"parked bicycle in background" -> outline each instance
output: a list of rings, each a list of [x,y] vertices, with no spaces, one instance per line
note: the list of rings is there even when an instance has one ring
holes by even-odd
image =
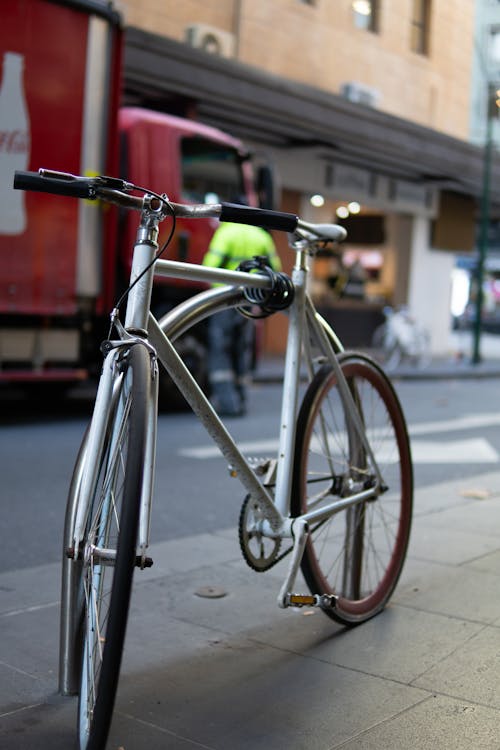
[[[415,320],[406,306],[401,306],[395,309],[388,306],[384,308],[385,322],[375,329],[372,340],[372,346],[387,371],[392,372],[399,366],[403,364],[409,364],[423,369],[430,364],[431,357],[430,336],[429,331]]]

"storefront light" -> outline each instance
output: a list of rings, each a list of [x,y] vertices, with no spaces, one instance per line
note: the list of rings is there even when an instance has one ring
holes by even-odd
[[[312,206],[318,208],[323,206],[325,202],[325,201],[324,197],[320,194],[315,194],[310,197],[310,202]]]
[[[369,16],[372,11],[371,4],[370,0],[353,0],[352,5],[353,10],[358,13],[365,16]]]
[[[348,217],[350,212],[349,211],[348,207],[346,206],[341,205],[336,209],[336,213],[337,217],[343,219]]]
[[[353,214],[359,214],[361,210],[361,206],[357,201],[353,201],[349,203],[347,207],[350,213]]]

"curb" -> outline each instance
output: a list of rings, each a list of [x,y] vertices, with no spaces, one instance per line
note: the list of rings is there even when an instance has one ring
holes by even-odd
[[[500,378],[500,360],[494,360],[475,364],[464,362],[437,361],[422,369],[409,366],[397,368],[387,373],[391,380],[434,380]],[[264,359],[259,366],[259,368],[252,376],[253,383],[268,384],[281,383],[283,379],[284,361],[277,358],[268,360]]]

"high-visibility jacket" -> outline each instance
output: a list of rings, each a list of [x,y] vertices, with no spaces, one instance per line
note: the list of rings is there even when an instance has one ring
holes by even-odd
[[[203,259],[203,264],[212,267],[234,270],[241,262],[249,260],[255,256],[267,256],[273,269],[277,271],[281,270],[281,264],[271,235],[262,228],[248,225],[223,222],[215,232],[210,243],[209,248]]]

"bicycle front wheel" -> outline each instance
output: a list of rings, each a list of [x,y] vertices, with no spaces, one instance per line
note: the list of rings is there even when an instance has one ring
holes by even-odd
[[[133,572],[136,558],[136,546],[140,499],[142,490],[147,438],[147,410],[150,396],[151,368],[149,355],[144,347],[138,345],[131,348],[117,372],[104,444],[98,462],[97,479],[93,488],[83,552],[83,593],[84,597],[82,662],[78,714],[79,743],[81,750],[96,750],[105,746],[111,720],[118,680],[126,628]]]
[[[384,482],[377,496],[348,507],[318,522],[312,521],[302,563],[302,572],[312,593],[334,595],[337,599],[335,608],[324,612],[344,624],[357,624],[377,614],[387,603],[396,585],[405,559],[411,524],[413,486],[411,455],[404,417],[397,397],[389,380],[375,363],[365,356],[352,353],[338,356],[342,371],[358,409],[375,460]],[[375,486],[377,473],[345,409],[333,369],[325,364],[317,373],[307,390],[299,413],[291,509],[294,517]]]

